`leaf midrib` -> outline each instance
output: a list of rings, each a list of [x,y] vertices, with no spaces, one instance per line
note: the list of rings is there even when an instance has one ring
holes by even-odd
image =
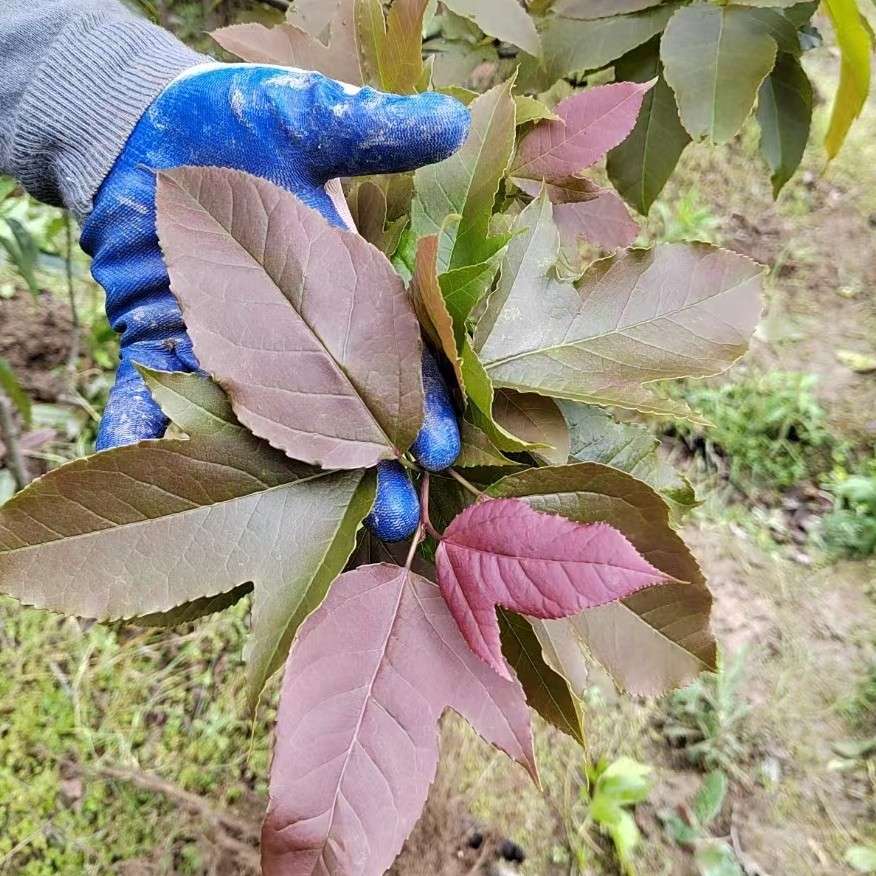
[[[0,551],[0,562],[3,557],[43,548],[47,546],[62,543],[67,544],[81,539],[94,538],[121,530],[129,531],[134,528],[185,516],[239,501],[254,496],[262,496],[286,488],[298,486],[311,481],[336,474],[336,471],[321,471],[313,475],[295,480],[290,480],[274,486],[237,495],[215,502],[195,505],[183,510],[122,524],[113,524],[104,529],[96,529],[83,533],[51,539],[46,541]],[[178,495],[176,498],[191,501]]]

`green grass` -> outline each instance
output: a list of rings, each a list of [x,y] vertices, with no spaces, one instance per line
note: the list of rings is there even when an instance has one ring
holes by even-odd
[[[204,839],[205,826],[184,814],[179,801],[107,775],[103,769],[155,773],[182,789],[209,798],[212,806],[229,807],[240,797],[265,795],[268,760],[267,702],[252,734],[238,695],[242,679],[241,647],[244,636],[244,606],[173,634],[82,625],[2,599],[0,605],[0,873],[35,876],[59,873],[104,874],[116,871],[119,862],[145,856],[157,863],[161,872],[202,873],[212,851]]]
[[[748,372],[718,386],[691,381],[672,389],[713,425],[707,428],[692,425],[684,421],[674,422],[670,428],[690,446],[701,445],[706,458],[725,467],[729,480],[743,492],[751,488],[779,491],[814,478],[830,467],[835,441],[827,427],[825,412],[815,394],[817,379],[814,375],[792,372]]]

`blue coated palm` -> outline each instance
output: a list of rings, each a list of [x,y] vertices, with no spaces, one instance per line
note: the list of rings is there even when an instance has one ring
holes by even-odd
[[[251,172],[288,189],[339,227],[345,225],[324,185],[334,177],[409,170],[445,158],[460,145],[468,129],[468,113],[460,103],[435,93],[404,97],[348,86],[315,73],[260,65],[215,65],[195,68],[171,83],[145,112],[96,195],[93,210],[83,226],[82,247],[93,256],[92,274],[107,292],[106,309],[112,327],[121,335],[120,365],[99,430],[98,450],[163,435],[167,422],[134,367],[135,362],[160,370],[194,371],[199,367],[167,276],[155,231],[155,171],[183,165],[222,166]],[[452,464],[458,450],[458,430],[450,399],[442,383],[444,408],[434,402],[441,394],[427,372],[424,378],[427,400],[424,425],[414,447],[427,468]],[[412,486],[386,474],[396,463],[382,464],[374,519],[393,519],[394,524],[383,531],[374,523],[379,537],[404,538],[414,530],[419,509]],[[380,511],[392,507],[392,516]]]

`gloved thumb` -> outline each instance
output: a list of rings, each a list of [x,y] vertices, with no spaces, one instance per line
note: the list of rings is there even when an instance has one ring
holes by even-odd
[[[453,98],[434,92],[405,96],[379,92],[369,87],[357,88],[319,76],[313,84],[310,122],[319,142],[309,153],[312,170],[322,183],[334,177],[407,171],[444,159],[457,150],[465,139],[469,126],[469,113],[465,106]],[[289,100],[290,112],[295,113]],[[290,118],[290,125],[298,123]]]

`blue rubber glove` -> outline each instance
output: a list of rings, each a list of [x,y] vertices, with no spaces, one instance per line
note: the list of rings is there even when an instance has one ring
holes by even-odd
[[[336,82],[320,74],[284,68],[244,64],[210,64],[187,71],[165,88],[143,115],[94,199],[94,208],[84,224],[81,245],[93,258],[92,273],[107,293],[106,306],[110,325],[121,334],[120,366],[98,431],[97,450],[162,436],[168,423],[136,370],[134,362],[164,371],[194,371],[199,366],[168,279],[155,231],[155,171],[182,165],[223,166],[250,172],[288,189],[339,227],[347,224],[324,186],[336,177],[408,170],[443,159],[458,148],[468,131],[468,112],[458,101],[436,93],[400,97]],[[430,353],[424,357],[426,398],[424,424],[412,450],[428,469],[441,469],[453,463],[460,447],[455,411]],[[370,522],[378,537],[394,541],[412,535],[419,519],[419,505],[414,488],[399,462],[386,462],[378,467],[378,494]]]

